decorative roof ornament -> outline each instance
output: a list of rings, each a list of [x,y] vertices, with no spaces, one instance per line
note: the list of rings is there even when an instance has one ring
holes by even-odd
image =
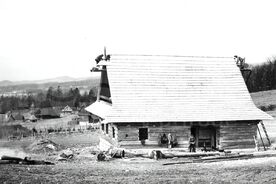
[[[104,47],[104,54],[102,54],[96,57],[95,59],[96,63],[96,67],[94,67],[89,71],[93,72],[102,71],[103,69],[102,67],[98,66],[101,61],[110,61],[110,57],[111,59],[110,55],[107,55],[106,52],[106,47]]]

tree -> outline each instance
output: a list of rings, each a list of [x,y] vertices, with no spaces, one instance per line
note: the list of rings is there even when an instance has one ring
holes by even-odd
[[[268,59],[266,63],[261,64],[250,67],[252,68],[252,72],[247,84],[248,89],[250,92],[254,92],[268,90],[276,89],[276,59],[275,57],[271,59]]]
[[[96,89],[90,89],[88,96],[90,102],[95,102],[97,98],[97,97],[94,91]]]
[[[32,95],[30,93],[27,98],[27,102],[29,109],[31,106],[35,101]]]
[[[63,95],[63,93],[61,87],[62,86],[58,86],[57,90],[56,94],[57,92],[57,97],[62,97]]]
[[[74,91],[74,98],[73,103],[74,107],[79,107],[80,99],[81,97],[80,92],[78,88],[77,87]]]
[[[89,97],[87,91],[85,91],[85,93],[81,96],[80,101],[83,102],[89,102]]]
[[[49,87],[49,88],[46,95],[46,99],[48,100],[52,100],[53,98],[53,87]]]
[[[46,101],[42,101],[39,106],[41,108],[45,108],[52,107],[52,105],[50,101],[51,100],[44,100]]]

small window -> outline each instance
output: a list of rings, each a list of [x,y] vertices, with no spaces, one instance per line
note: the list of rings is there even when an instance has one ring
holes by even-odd
[[[104,130],[104,124],[101,124],[101,128],[103,132]]]
[[[110,133],[109,132],[109,129],[107,128],[109,128],[107,123],[106,126],[106,134]]]
[[[115,129],[116,128],[112,127],[112,137],[115,138]]]
[[[139,128],[139,140],[144,140],[148,139],[148,128]]]

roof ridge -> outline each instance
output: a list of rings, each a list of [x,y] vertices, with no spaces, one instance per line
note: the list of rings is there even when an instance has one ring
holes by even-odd
[[[234,57],[216,56],[191,56],[175,55],[160,55],[156,54],[158,55],[150,54],[109,54],[112,56],[136,56],[151,57],[182,57],[197,58],[225,58],[232,59],[235,57],[233,56]]]

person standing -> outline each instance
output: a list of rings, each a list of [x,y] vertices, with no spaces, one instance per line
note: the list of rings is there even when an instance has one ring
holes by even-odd
[[[168,148],[172,148],[173,144],[173,139],[171,133],[169,133],[168,136]]]
[[[195,138],[193,134],[192,133],[189,139],[189,151],[191,152],[195,152],[195,142],[196,142]]]

